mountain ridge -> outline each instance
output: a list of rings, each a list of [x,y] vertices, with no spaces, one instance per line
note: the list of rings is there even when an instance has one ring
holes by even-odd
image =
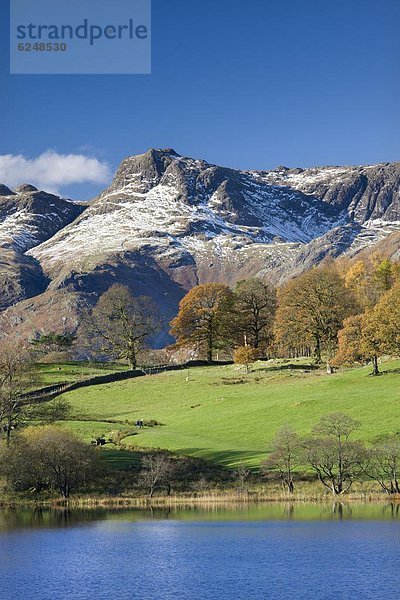
[[[13,226],[14,235],[8,245],[37,267],[43,276],[42,293],[31,293],[43,310],[43,293],[54,301],[58,294],[75,294],[91,303],[114,282],[122,282],[135,292],[152,296],[161,307],[167,321],[175,312],[179,301],[186,291],[198,283],[218,281],[232,285],[244,277],[257,276],[278,283],[320,262],[329,256],[354,255],[383,241],[400,230],[400,162],[365,166],[296,168],[279,167],[272,171],[244,171],[217,166],[202,160],[181,156],[171,148],[150,150],[143,154],[127,157],[121,163],[110,185],[86,206],[70,203],[76,213],[72,215],[71,207],[64,213],[68,222],[52,222],[53,230],[26,248],[21,246],[21,240],[28,240],[26,222],[21,214]],[[68,206],[53,198],[49,200],[57,216]],[[16,193],[20,198],[46,193],[25,189]],[[1,235],[1,199],[0,195],[0,247],[5,247]],[[8,202],[17,202],[13,196],[7,195]],[[24,307],[16,304],[13,314]],[[37,311],[34,300],[30,310]],[[17,233],[22,230],[26,238]]]

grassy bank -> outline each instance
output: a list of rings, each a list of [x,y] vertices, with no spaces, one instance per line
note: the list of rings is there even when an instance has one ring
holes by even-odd
[[[37,363],[35,367],[38,379],[36,387],[44,387],[49,385],[53,385],[61,383],[71,383],[79,380],[118,372],[127,370],[127,366],[121,363],[82,362],[71,361],[60,363]]]
[[[216,488],[198,492],[190,491],[183,493],[173,492],[169,495],[160,492],[151,498],[145,492],[126,492],[116,496],[99,493],[81,494],[74,494],[68,499],[39,495],[20,494],[4,495],[0,498],[0,507],[7,508],[63,508],[61,507],[88,509],[103,508],[138,508],[150,506],[155,507],[218,506],[237,506],[262,503],[314,503],[329,504],[356,503],[389,504],[400,505],[400,495],[388,495],[380,492],[378,487],[373,482],[355,483],[351,492],[341,496],[335,496],[327,491],[316,482],[309,482],[299,481],[293,494],[287,493],[278,483],[272,482],[263,485],[257,484],[241,489],[234,487]]]
[[[362,422],[359,438],[368,441],[381,434],[400,431],[399,413],[400,405],[400,361],[387,362],[382,367],[383,374],[379,377],[369,377],[370,367],[358,368],[327,375],[321,370],[313,370],[306,361],[293,363],[282,362],[258,363],[248,376],[232,365],[193,368],[188,370],[169,372],[137,379],[80,389],[64,395],[72,407],[72,418],[62,424],[88,441],[98,435],[104,434],[115,438],[118,432],[123,445],[128,448],[144,447],[165,448],[178,454],[199,457],[230,468],[242,463],[256,469],[267,454],[274,434],[285,422],[289,422],[302,434],[307,434],[322,414],[339,411],[345,412]],[[135,462],[134,456],[108,444],[103,450],[111,465],[119,468],[128,467]],[[137,430],[134,424],[138,419],[155,420],[162,425]]]

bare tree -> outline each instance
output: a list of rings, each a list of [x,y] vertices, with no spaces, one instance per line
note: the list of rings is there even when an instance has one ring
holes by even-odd
[[[249,478],[251,474],[250,468],[249,470],[243,462],[235,469],[234,474],[236,486],[239,493],[243,493],[247,492],[247,488],[246,483]]]
[[[294,471],[301,463],[301,455],[302,443],[301,439],[291,425],[285,424],[277,433],[272,443],[272,451],[267,460],[263,461],[261,470],[265,473],[272,471],[278,472],[281,480],[289,493],[293,493],[294,489],[294,484],[293,475]]]
[[[142,468],[139,480],[142,485],[148,489],[150,498],[152,498],[156,489],[162,487],[166,487],[168,495],[170,494],[172,486],[172,479],[176,471],[176,461],[167,455],[166,452],[158,451],[144,457],[142,460]]]
[[[149,297],[134,297],[126,286],[118,285],[113,285],[101,296],[93,309],[86,318],[84,326],[88,340],[94,349],[105,355],[120,359],[127,359],[131,370],[135,369],[137,365],[138,352],[144,347],[150,336],[160,330],[161,322],[157,308]]]
[[[341,413],[333,413],[322,417],[317,425],[313,429],[313,433],[317,436],[306,441],[305,450],[307,461],[316,473],[321,483],[337,495],[347,492],[350,488],[355,478],[360,474],[365,454],[365,448],[360,442],[349,440],[350,436],[359,428],[360,424],[348,415]]]
[[[365,469],[366,474],[372,479],[378,482],[382,489],[388,494],[400,494],[399,476],[400,468],[400,440],[398,436],[393,435],[383,440],[376,442],[368,454]]]
[[[50,488],[50,483],[48,471],[41,461],[35,460],[30,445],[23,434],[19,436],[11,439],[9,446],[0,446],[0,472],[15,491],[20,491],[28,489],[34,492],[39,492],[46,488]]]
[[[31,391],[37,381],[37,373],[34,365],[32,352],[24,344],[8,341],[3,343],[0,355],[0,434],[5,435],[7,445],[9,445],[11,437],[13,431],[32,422],[41,423],[50,423],[65,418],[69,411],[69,404],[64,398],[58,398],[47,401],[37,397]]]
[[[7,446],[10,442],[11,433],[20,423],[26,416],[27,404],[23,397],[23,393],[27,391],[34,381],[34,373],[32,356],[24,345],[20,343],[7,342],[3,342],[0,357],[0,424],[2,432],[6,434]]]
[[[235,294],[235,310],[237,317],[235,324],[237,331],[240,335],[240,343],[246,345],[250,345],[257,349],[261,347],[266,348],[271,342],[273,335],[272,329],[276,306],[276,292],[273,287],[256,278],[251,278],[237,282],[234,292]]]

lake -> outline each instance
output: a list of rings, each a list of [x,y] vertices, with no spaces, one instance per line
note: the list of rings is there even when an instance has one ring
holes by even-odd
[[[400,566],[400,506],[395,504],[344,505],[340,504],[274,504],[267,505],[218,507],[164,510],[0,510],[0,597],[8,600],[103,599],[183,600],[334,599],[391,599],[400,597],[398,578]]]

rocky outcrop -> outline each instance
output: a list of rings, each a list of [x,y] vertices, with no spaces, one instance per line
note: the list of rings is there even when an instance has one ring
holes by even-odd
[[[4,307],[24,297],[35,296],[35,300],[28,305],[38,324],[43,320],[41,313],[46,310],[49,320],[59,323],[58,303],[65,305],[65,297],[71,297],[73,322],[78,321],[81,302],[94,303],[100,294],[115,282],[126,284],[134,293],[150,295],[162,309],[166,323],[175,314],[180,298],[197,283],[215,281],[233,284],[246,277],[257,276],[278,283],[330,257],[351,256],[393,238],[392,246],[397,244],[400,230],[400,163],[353,167],[322,167],[307,169],[278,168],[273,171],[240,171],[181,156],[169,148],[126,158],[121,164],[110,186],[85,207],[61,199],[26,185],[13,192],[4,186],[0,190],[0,247],[14,253],[3,260],[3,270],[7,277],[7,292],[0,307]],[[16,267],[7,272],[6,263]]]
[[[370,166],[332,167],[326,167],[306,169],[289,169],[282,167],[276,171],[263,173],[263,178],[268,181],[272,181],[278,185],[284,185],[304,192],[322,200],[326,203],[346,212],[350,220],[362,224],[368,221],[382,219],[386,221],[400,221],[400,195],[399,191],[400,175],[400,163],[384,163]]]

